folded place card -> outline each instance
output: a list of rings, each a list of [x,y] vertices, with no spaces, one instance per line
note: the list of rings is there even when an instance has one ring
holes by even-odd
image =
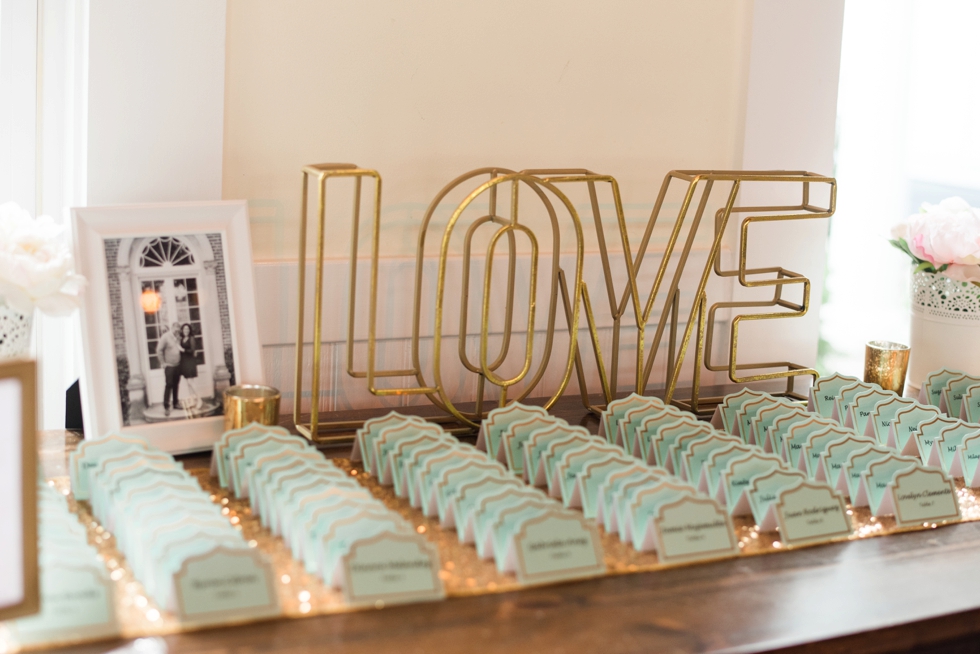
[[[442,427],[433,423],[404,422],[400,424],[383,428],[371,440],[371,452],[370,459],[372,466],[369,472],[381,480],[382,474],[382,468],[387,461],[388,455],[402,441],[416,439],[419,435],[426,434],[438,438],[444,434]]]
[[[211,466],[211,477],[217,477],[222,488],[229,488],[230,480],[228,475],[227,464],[230,448],[238,442],[258,439],[267,434],[277,434],[288,437],[289,433],[285,428],[260,425],[256,423],[251,423],[239,429],[224,432],[213,447]]]
[[[537,497],[522,497],[504,506],[497,507],[484,532],[483,558],[494,558],[498,572],[516,572],[514,559],[507,556],[513,542],[513,537],[518,531],[523,523],[529,519],[557,512],[569,513],[560,507],[553,499]]]
[[[524,444],[534,431],[545,428],[555,424],[568,424],[563,419],[548,415],[543,416],[535,416],[511,423],[501,434],[496,460],[506,464],[511,471],[519,476],[523,476],[524,455]]]
[[[964,478],[965,466],[960,453],[960,446],[968,437],[980,436],[980,425],[961,422],[959,424],[946,427],[939,432],[928,458],[928,465],[942,468],[946,473],[955,478]]]
[[[746,444],[754,444],[753,435],[751,428],[751,422],[754,417],[764,409],[770,406],[784,404],[788,402],[766,393],[759,397],[748,400],[736,411],[735,429],[732,434],[740,437]]]
[[[359,541],[387,532],[410,534],[417,533],[407,521],[399,515],[390,511],[385,511],[383,515],[373,515],[363,514],[337,520],[318,543],[315,551],[316,569],[323,582],[330,587],[341,588],[342,564],[343,558],[349,554],[351,548]]]
[[[405,463],[415,451],[425,451],[437,446],[450,447],[457,442],[455,438],[441,429],[437,434],[430,431],[419,433],[415,436],[399,441],[388,454],[386,460],[382,465],[379,481],[382,485],[393,485],[397,496],[403,497],[407,495],[407,485],[404,477]]]
[[[843,427],[835,426],[829,426],[820,430],[810,433],[803,447],[797,468],[805,472],[810,479],[815,479],[819,481],[827,481],[830,476],[825,470],[821,473],[820,468],[823,460],[822,456],[829,445],[839,442],[841,439],[856,436],[854,431]],[[867,442],[878,442],[869,437]]]
[[[887,444],[890,427],[898,414],[902,410],[918,406],[918,402],[912,399],[895,396],[875,404],[863,430],[858,433],[873,437],[882,444]]]
[[[601,444],[611,448],[605,440],[590,434],[575,433],[550,440],[543,448],[538,459],[538,468],[532,480],[532,485],[547,487],[550,495],[553,489],[554,474],[555,466],[566,452],[585,446],[593,444]]]
[[[551,510],[528,518],[520,523],[504,555],[506,562],[503,569],[514,571],[521,584],[534,584],[595,577],[606,573],[606,565],[600,539],[596,529],[579,514],[571,511]]]
[[[718,488],[715,498],[733,516],[749,515],[751,511],[751,504],[746,492],[750,487],[753,478],[784,467],[782,459],[777,455],[756,451],[729,460],[719,478]]]
[[[918,403],[913,406],[900,409],[895,415],[889,428],[887,440],[885,445],[902,453],[917,456],[921,454],[917,437],[919,425],[934,418],[942,416],[941,412],[935,407]]]
[[[544,470],[540,463],[541,456],[551,442],[564,439],[573,439],[583,443],[592,438],[591,434],[586,428],[579,426],[571,426],[566,423],[555,423],[549,426],[531,432],[523,443],[524,449],[523,477],[526,482],[536,486],[546,486],[547,478]]]
[[[850,406],[853,400],[857,395],[869,390],[881,389],[879,385],[871,383],[855,382],[840,388],[838,397],[835,403],[832,419],[843,425],[850,410]]]
[[[853,530],[843,497],[826,484],[809,481],[802,481],[779,491],[777,500],[770,506],[779,528],[780,540],[784,546],[791,547],[829,541],[849,537]]]
[[[692,484],[698,484],[701,475],[701,471],[704,463],[713,451],[727,446],[733,443],[744,445],[740,438],[716,431],[688,442],[680,455],[680,476],[682,480]]]
[[[939,370],[929,373],[924,380],[921,387],[918,399],[920,403],[936,407],[940,407],[942,392],[945,387],[947,382],[951,379],[966,374],[962,371],[944,368]]]
[[[913,437],[918,445],[918,453],[923,464],[929,465],[934,443],[944,429],[962,424],[958,419],[950,418],[940,415],[929,419],[919,423]]]
[[[364,422],[361,428],[356,431],[351,456],[352,462],[363,462],[364,469],[370,472],[373,467],[373,462],[371,458],[373,440],[385,428],[399,425],[406,422],[413,422],[420,424],[425,421],[417,416],[409,416],[392,411],[385,415],[370,419]]]
[[[863,391],[854,396],[850,404],[848,413],[845,417],[844,426],[854,429],[858,433],[865,433],[866,427],[874,409],[878,403],[899,398],[898,394],[878,388]]]
[[[491,459],[498,459],[499,444],[502,433],[513,423],[537,416],[546,418],[549,412],[541,406],[524,405],[516,402],[491,410],[481,423],[476,445],[477,448],[486,452]]]
[[[581,507],[584,516],[588,519],[596,519],[598,511],[600,487],[614,474],[627,470],[635,470],[641,464],[633,458],[623,453],[607,455],[585,463],[577,474],[576,485],[568,506]]]
[[[619,422],[629,410],[640,407],[647,407],[653,410],[665,407],[663,401],[658,398],[650,396],[642,396],[636,393],[632,393],[625,398],[610,402],[601,416],[599,436],[604,438],[609,442],[614,442],[619,428]]]
[[[182,622],[188,624],[205,624],[235,620],[256,619],[275,616],[280,613],[274,582],[274,572],[268,560],[255,548],[230,548],[219,546],[208,552],[187,558],[183,562],[180,569],[174,576],[176,611]]]
[[[769,444],[772,451],[782,456],[785,439],[790,428],[797,423],[806,421],[814,417],[820,417],[819,415],[806,411],[800,408],[794,410],[778,416],[773,422],[769,430]]]
[[[651,413],[644,418],[634,432],[632,447],[628,452],[634,456],[650,463],[656,463],[656,454],[651,451],[650,442],[657,439],[660,430],[672,425],[683,423],[693,424],[694,417],[679,410],[663,410],[663,411]]]
[[[851,499],[851,503],[855,504],[863,499],[858,495],[861,487],[861,473],[865,471],[870,464],[876,460],[896,455],[893,451],[879,445],[869,444],[850,453],[839,476],[837,489],[844,493]],[[867,505],[866,501],[859,505]]]
[[[70,479],[74,495],[79,500],[89,500],[89,493],[87,472],[97,467],[103,458],[107,458],[120,451],[132,451],[134,447],[141,448],[145,451],[152,450],[146,440],[137,436],[124,436],[116,434],[109,434],[99,439],[85,440],[81,442],[75,452],[70,453],[69,467]]]
[[[581,489],[578,485],[578,475],[588,463],[616,457],[622,459],[624,453],[618,446],[606,444],[602,439],[596,438],[593,442],[565,452],[555,464],[550,489],[552,496],[561,499],[563,504],[567,508],[581,508]]]
[[[782,439],[782,449],[780,454],[785,462],[791,467],[805,470],[805,465],[801,465],[801,455],[808,438],[812,434],[830,427],[840,427],[839,423],[833,420],[822,418],[814,415],[809,418],[794,423],[786,430],[785,435]]]
[[[840,476],[851,454],[870,445],[880,445],[873,439],[866,436],[860,436],[852,432],[827,444],[820,454],[820,462],[815,471],[814,480],[827,482],[832,488],[841,489],[841,483],[846,487],[846,482],[841,481]]]
[[[690,428],[682,428],[680,435],[675,438],[668,448],[666,457],[667,469],[669,473],[688,481],[687,473],[683,468],[683,459],[691,444],[703,441],[707,437],[717,434],[727,436],[724,432],[720,432],[705,422]]]
[[[597,497],[597,508],[596,521],[602,523],[606,532],[613,533],[618,531],[619,504],[626,489],[634,485],[649,484],[668,477],[667,473],[661,469],[653,468],[638,461],[633,465],[613,473],[600,485]]]
[[[980,423],[980,384],[975,384],[967,388],[963,395],[961,404],[960,419],[973,423]]]
[[[892,503],[897,526],[908,527],[934,523],[959,521],[961,516],[953,482],[940,470],[916,464],[913,468],[896,473],[882,502]]]
[[[951,417],[959,417],[961,413],[961,408],[966,391],[972,386],[980,384],[980,377],[963,374],[948,380],[942,391],[939,409]]]
[[[481,462],[473,463],[467,462],[460,466],[449,466],[442,471],[439,480],[435,484],[433,488],[440,525],[445,528],[456,527],[454,509],[459,487],[474,481],[490,477],[501,479],[507,478],[509,474],[507,470],[495,462]]]
[[[653,416],[663,416],[667,414],[679,417],[685,414],[675,406],[662,406],[658,407],[644,404],[627,411],[619,422],[617,434],[612,442],[622,447],[627,453],[634,452],[636,432],[646,418]]]
[[[770,511],[771,506],[779,499],[779,494],[783,489],[792,487],[807,480],[805,474],[798,470],[791,470],[784,468],[775,468],[766,473],[754,476],[746,492],[752,511],[753,518],[762,531],[771,531],[779,527],[775,511]]]
[[[959,453],[958,457],[963,471],[964,482],[967,487],[974,488],[980,487],[980,464],[980,435],[972,435],[963,439],[958,448]]]
[[[856,382],[860,382],[859,378],[841,375],[836,373],[835,374],[817,379],[809,391],[808,410],[825,418],[833,418],[835,406],[841,389]]]
[[[455,465],[462,461],[487,462],[487,458],[485,454],[474,447],[464,444],[459,445],[419,458],[414,469],[410,471],[414,477],[413,485],[410,489],[410,499],[413,507],[423,509],[428,508],[426,504],[431,498],[431,485],[442,469],[448,466]]]
[[[341,562],[338,581],[350,606],[372,606],[377,607],[412,602],[438,601],[445,598],[445,590],[439,575],[441,567],[438,551],[426,538],[418,534],[386,531],[354,542]]]
[[[759,392],[744,388],[738,392],[725,396],[722,402],[716,406],[711,422],[712,426],[723,431],[736,435],[737,425],[737,413],[743,404],[751,400],[757,399],[768,395],[767,393]]]
[[[647,462],[667,469],[673,468],[672,464],[668,463],[670,446],[683,436],[689,434],[694,434],[702,436],[711,433],[714,428],[692,416],[688,415],[659,428],[654,431],[648,430],[648,453]]]
[[[703,496],[684,496],[658,507],[658,514],[652,521],[651,535],[654,539],[656,552],[661,563],[669,564],[734,557],[740,552],[730,517],[716,501]]]
[[[713,450],[707,457],[702,465],[701,474],[697,485],[698,491],[712,498],[717,492],[720,478],[729,461],[750,453],[762,453],[761,449],[742,443],[732,443],[726,446]]]
[[[553,507],[558,505],[539,490],[533,488],[522,487],[518,488],[504,488],[479,498],[475,503],[472,511],[474,539],[477,549],[478,556],[485,559],[494,557],[491,529],[499,513],[509,507],[530,503],[536,506]]]
[[[697,496],[697,491],[691,485],[678,483],[670,479],[663,479],[651,484],[631,489],[624,499],[619,528],[620,541],[631,545],[637,551],[656,551],[656,541],[651,522],[659,514],[658,510],[661,505],[674,501],[682,497]]]
[[[508,488],[523,488],[520,481],[512,476],[500,477],[487,475],[460,485],[455,496],[453,510],[458,540],[462,543],[475,543],[475,512],[481,500],[495,495]]]
[[[857,497],[851,503],[856,506],[869,506],[872,514],[879,517],[893,514],[894,506],[883,507],[882,502],[888,488],[897,473],[915,466],[919,463],[916,458],[901,455],[893,454],[872,461],[862,473]]]
[[[779,452],[775,448],[771,438],[771,434],[774,422],[781,417],[790,415],[798,416],[803,409],[802,405],[785,399],[779,403],[768,406],[759,411],[750,423],[751,435],[750,442],[762,448],[767,452]]]

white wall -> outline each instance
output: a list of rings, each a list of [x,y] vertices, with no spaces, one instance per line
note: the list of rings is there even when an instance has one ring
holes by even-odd
[[[165,2],[134,2],[127,0],[91,0],[89,25],[88,150],[87,192],[89,205],[188,200],[220,200],[225,59],[225,0],[169,0]]]

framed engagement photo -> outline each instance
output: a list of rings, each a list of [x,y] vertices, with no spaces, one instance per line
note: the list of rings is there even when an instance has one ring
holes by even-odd
[[[78,272],[89,279],[81,310],[84,368],[81,385],[85,438],[98,438],[110,432],[138,434],[165,451],[179,453],[210,448],[223,430],[223,390],[238,383],[262,383],[263,375],[253,287],[251,249],[247,208],[245,201],[224,201],[76,208],[72,212]]]

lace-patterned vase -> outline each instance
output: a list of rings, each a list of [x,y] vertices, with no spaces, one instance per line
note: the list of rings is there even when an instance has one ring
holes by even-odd
[[[28,354],[33,323],[33,315],[24,314],[10,307],[0,297],[0,360],[21,357]]]
[[[980,287],[932,273],[921,272],[912,275],[911,296],[911,341],[910,364],[907,380],[911,391],[917,393],[925,376],[933,371],[944,367],[960,370],[972,374],[980,374]]]

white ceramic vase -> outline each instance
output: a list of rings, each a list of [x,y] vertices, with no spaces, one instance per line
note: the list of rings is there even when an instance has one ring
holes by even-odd
[[[973,375],[980,374],[980,288],[972,284],[953,280],[938,274],[920,272],[912,275],[911,292],[911,346],[906,395],[917,395],[923,380],[930,372],[944,367],[963,371]]]
[[[33,314],[24,314],[11,307],[0,297],[0,360],[24,357],[29,353],[33,321]]]

